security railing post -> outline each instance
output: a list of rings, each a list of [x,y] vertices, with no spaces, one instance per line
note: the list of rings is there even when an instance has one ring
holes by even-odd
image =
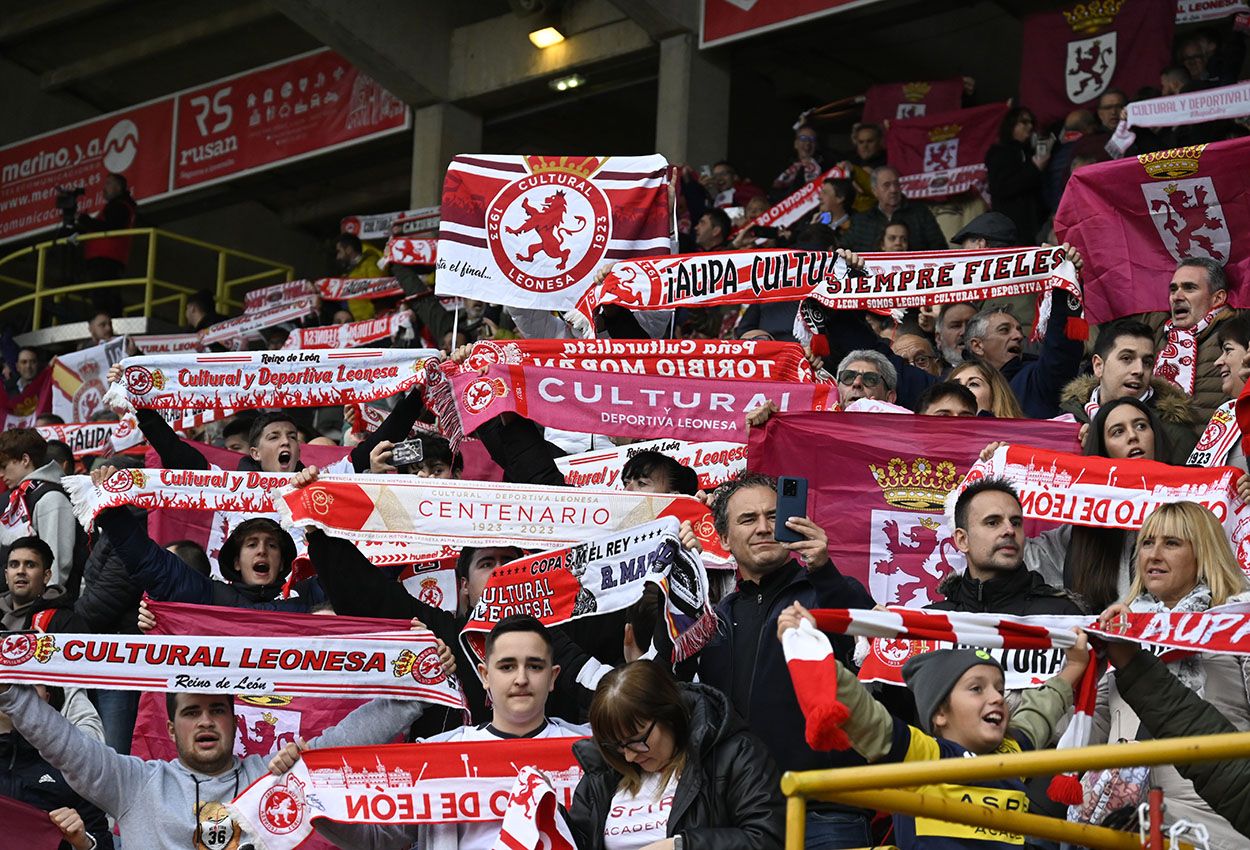
[[[42,295],[45,279],[47,262],[46,245],[40,245],[37,250],[37,261],[35,287],[35,294],[32,320],[32,331],[41,329],[42,313]]]
[[[157,229],[151,229],[148,234],[149,240],[145,279],[144,309],[143,314],[145,319],[151,319],[151,303],[153,299],[155,282],[157,251]]]
[[[216,303],[215,307],[219,314],[224,315],[228,313],[226,277],[228,256],[225,251],[218,251],[218,257],[216,291],[215,297]]]
[[[801,796],[789,796],[787,800],[786,825],[786,833],[785,844],[786,850],[803,850],[805,843],[806,805],[806,798]]]

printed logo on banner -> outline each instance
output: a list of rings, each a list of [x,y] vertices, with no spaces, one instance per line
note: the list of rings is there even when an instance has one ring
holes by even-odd
[[[1081,103],[1101,95],[1109,86],[1115,70],[1117,35],[1114,31],[1091,38],[1071,42],[1067,44],[1066,87],[1069,100],[1074,103]]]
[[[241,758],[251,755],[267,757],[298,738],[300,730],[301,712],[292,710],[286,710],[274,707],[262,707],[236,699],[236,722],[237,732],[233,754]]]
[[[939,600],[938,586],[949,573],[963,567],[965,561],[950,539],[950,529],[942,518],[946,496],[960,483],[956,465],[949,460],[933,461],[922,456],[909,462],[894,456],[882,468],[870,463],[869,468],[882,491],[884,501],[894,509],[874,509],[871,514],[869,547],[871,568],[869,576],[870,592],[883,603],[920,607]]]
[[[878,639],[870,641],[871,652],[880,662],[890,667],[901,669],[909,658],[930,651],[931,647],[924,641],[896,638],[891,639]]]
[[[94,361],[85,361],[80,368],[80,375],[82,382],[72,398],[71,403],[75,422],[86,422],[99,406],[102,398],[107,389],[99,374],[99,364]]]
[[[1168,251],[1177,261],[1194,256],[1204,256],[1224,263],[1229,256],[1231,248],[1231,236],[1225,215],[1210,177],[1185,180],[1172,181],[1165,184],[1147,183],[1141,186],[1153,224]]]
[[[954,132],[949,136],[945,136],[948,128],[936,128],[930,132],[930,137],[938,139],[926,145],[924,155],[923,170],[927,172],[946,170],[955,168],[958,162],[958,152],[959,140],[956,136],[960,128],[954,126]]]
[[[495,261],[514,285],[536,293],[558,292],[588,278],[603,259],[612,222],[610,205],[604,191],[589,180],[602,164],[600,157],[561,157],[557,158],[527,157],[531,173],[504,186],[486,212],[488,239]]]
[[[112,126],[106,135],[104,147],[103,164],[106,170],[110,172],[124,172],[133,162],[137,153],[139,138],[139,131],[134,122],[128,119],[122,119]]]

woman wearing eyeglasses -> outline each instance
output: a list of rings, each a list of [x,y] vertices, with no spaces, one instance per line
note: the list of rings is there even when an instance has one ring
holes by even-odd
[[[574,753],[585,772],[576,790],[569,817],[579,850],[780,850],[784,836],[784,809],[777,768],[765,747],[732,712],[724,694],[702,685],[678,684],[664,668],[649,661],[637,661],[610,671],[600,682],[590,706],[591,739],[574,744]]]

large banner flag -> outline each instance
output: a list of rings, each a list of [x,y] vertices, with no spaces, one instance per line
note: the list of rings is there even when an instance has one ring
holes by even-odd
[[[1244,473],[1235,467],[1194,468],[1173,466],[1155,461],[1112,459],[1068,454],[1026,445],[1001,446],[990,459],[973,464],[963,481],[948,495],[947,514],[953,511],[955,498],[971,483],[989,477],[1005,479],[1018,489],[1025,518],[1099,528],[1138,530],[1149,515],[1162,505],[1182,501],[1192,501],[1209,509],[1226,530],[1241,567],[1250,576],[1250,507],[1237,494],[1236,483]]]
[[[1159,71],[1170,64],[1174,26],[1177,9],[1176,0],[1107,0],[1103,2],[1069,2],[1058,8],[1029,14],[1024,21],[1020,82],[1020,102],[1034,111],[1040,127],[1063,118],[1073,109],[1095,107],[1097,98],[1111,87],[1131,93],[1148,86],[1158,86]]]
[[[116,337],[110,340],[80,351],[57,356],[52,363],[52,412],[68,423],[86,423],[100,406],[107,387],[105,380],[110,367],[125,357],[125,337]]]
[[[14,846],[19,846],[25,850],[58,850],[62,845],[62,835],[58,827],[52,823],[48,812],[6,796],[0,795],[0,822],[8,835],[19,840]]]
[[[961,76],[942,80],[879,84],[871,86],[865,94],[862,116],[863,122],[884,125],[888,124],[889,134],[893,133],[898,125],[897,120],[924,117],[938,113],[946,113],[960,108],[963,95],[964,84]]]
[[[1065,451],[1078,451],[1076,423],[1014,419],[958,419],[879,413],[800,414],[774,415],[763,428],[752,429],[748,452],[748,468],[774,475],[804,475],[809,481],[811,517],[828,533],[830,555],[843,573],[861,581],[879,603],[920,607],[938,600],[937,586],[947,573],[963,568],[963,561],[950,539],[952,533],[944,513],[944,501],[989,442],[1015,438]],[[806,459],[801,469],[796,469],[795,458]]]
[[[312,835],[315,820],[360,824],[441,824],[503,822],[514,801],[529,799],[533,807],[528,815],[540,837],[544,826],[555,832],[556,824],[535,816],[554,815],[554,802],[569,806],[582,773],[571,747],[580,738],[524,738],[505,741],[460,741],[355,747],[338,747],[306,750],[291,770],[280,776],[262,775],[227,807],[266,850],[294,850]],[[511,850],[572,850],[572,845],[552,844],[549,833],[545,844],[515,845]],[[514,787],[523,772],[530,786],[517,794]],[[548,784],[545,795],[540,785]]]
[[[401,631],[410,627],[408,621],[252,610],[147,600],[147,604],[157,620],[151,635],[252,635],[258,639],[277,638],[304,639],[308,637]],[[285,693],[235,694],[236,736],[233,753],[242,758],[252,754],[266,758],[297,739],[311,740],[363,703],[366,698],[328,698]],[[167,760],[177,755],[167,730],[167,714],[164,695],[156,692],[142,692],[131,751],[141,758]]]
[[[991,145],[997,141],[999,124],[1008,111],[1007,103],[995,103],[951,112],[932,113],[894,122],[887,137],[887,146],[890,164],[898,169],[903,192],[911,199],[938,200],[967,191],[984,189],[986,180],[985,157]]]
[[[573,307],[602,262],[671,253],[672,222],[664,157],[656,155],[642,157],[458,155],[449,166],[444,184],[438,247],[438,286],[440,294],[461,296],[522,308],[565,310]]]
[[[556,466],[564,476],[566,483],[576,487],[588,486],[611,489],[624,489],[624,483],[621,479],[623,468],[629,460],[644,451],[660,452],[693,469],[698,477],[700,489],[709,491],[746,469],[747,446],[742,443],[723,441],[690,442],[668,438],[631,443],[624,446],[569,455],[555,459]]]
[[[1250,247],[1245,239],[1234,239],[1232,234],[1250,232],[1250,180],[1245,179],[1250,158],[1250,137],[1141,155],[1077,169],[1069,180],[1054,221],[1058,241],[1072,243],[1084,256],[1085,312],[1092,324],[1146,311],[1169,311],[1168,286],[1177,263],[1184,258],[1207,257],[1223,265],[1229,279],[1229,302],[1236,307],[1250,306],[1245,284],[1250,275]]]
[[[519,614],[530,615],[551,626],[577,619],[626,609],[641,598],[647,585],[658,587],[666,602],[663,613],[673,647],[672,661],[677,662],[692,657],[715,634],[717,621],[709,603],[705,570],[697,557],[683,548],[678,538],[680,522],[672,516],[596,537],[581,544],[527,556],[494,569],[460,636],[465,648],[478,659],[484,659],[486,638],[493,626],[506,617]]]
[[[424,381],[426,360],[441,356],[438,351],[418,349],[337,349],[314,351],[270,352],[143,356],[123,359],[123,379],[109,388],[105,401],[115,406],[164,410],[209,410],[329,406],[373,401],[406,392]]]

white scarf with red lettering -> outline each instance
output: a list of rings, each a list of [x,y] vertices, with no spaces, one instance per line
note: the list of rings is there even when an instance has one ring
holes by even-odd
[[[1235,416],[1236,399],[1224,403],[1214,411],[1199,440],[1186,462],[1186,466],[1215,467],[1225,465],[1229,454],[1240,441],[1242,433]]]
[[[209,410],[330,406],[373,401],[402,393],[425,381],[425,361],[441,356],[438,351],[417,349],[334,349],[314,351],[274,352],[242,352],[235,354],[175,354],[125,358],[121,382],[111,385],[103,400],[118,409],[174,409]]]
[[[501,822],[501,829],[511,838],[507,850],[574,850],[556,811],[556,804],[571,805],[573,792],[583,773],[571,750],[577,736],[488,741],[453,741],[410,744],[312,749],[304,751],[291,770],[280,776],[264,775],[242,792],[227,808],[265,850],[292,850],[312,835],[315,820],[360,824],[444,824]]]
[[[270,306],[259,306],[246,312],[238,317],[217,323],[202,331],[200,335],[201,345],[222,344],[241,345],[245,337],[257,334],[261,331],[317,314],[318,300],[315,295],[306,295],[290,301],[278,303]]]
[[[345,324],[296,329],[291,332],[282,346],[282,350],[345,349],[357,347],[397,336],[404,331],[412,331],[411,315],[407,310],[394,314]]]
[[[403,294],[403,288],[395,277],[375,277],[373,278],[327,278],[314,281],[318,291],[324,299],[335,301],[357,299],[374,299],[397,296]]]
[[[1176,329],[1170,319],[1164,325],[1165,337],[1164,344],[1157,354],[1154,374],[1174,384],[1187,394],[1192,395],[1196,385],[1198,353],[1197,339],[1211,324],[1215,316],[1222,311],[1223,306],[1209,312],[1192,327],[1184,329]]]

